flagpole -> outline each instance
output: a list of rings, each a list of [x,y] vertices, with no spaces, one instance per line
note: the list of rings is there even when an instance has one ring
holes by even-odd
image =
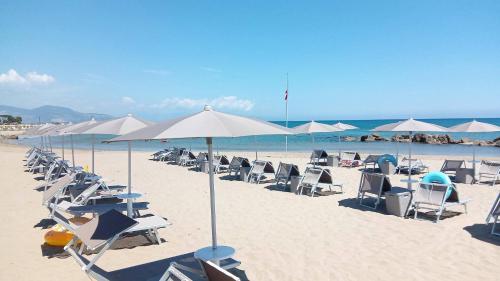
[[[286,107],[286,118],[285,125],[287,129],[288,127],[288,72],[286,75],[287,79],[286,90],[286,97],[285,101]],[[288,136],[285,136],[285,150],[287,153],[288,149]]]

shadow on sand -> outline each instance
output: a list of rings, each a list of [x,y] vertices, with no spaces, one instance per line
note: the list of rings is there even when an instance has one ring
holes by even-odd
[[[468,232],[471,236],[472,237],[479,240],[499,246],[500,246],[500,237],[492,235],[491,235],[490,231],[491,233],[492,224],[475,224],[473,225],[464,227],[463,229]]]
[[[159,280],[172,262],[200,271],[201,269],[199,264],[194,257],[194,253],[190,253],[184,254],[155,261],[107,272],[96,265],[92,266],[92,270],[111,281],[119,281],[154,280]],[[242,280],[248,280],[244,271],[237,269],[230,269],[228,271],[237,276]],[[187,276],[193,280],[207,280],[193,273],[183,271]]]

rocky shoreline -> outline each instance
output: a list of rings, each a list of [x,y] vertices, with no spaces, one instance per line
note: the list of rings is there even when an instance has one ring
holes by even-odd
[[[451,136],[447,134],[439,135],[435,135],[419,133],[412,136],[411,142],[415,143],[430,144],[461,144],[470,145],[487,146],[491,146],[500,147],[500,137],[494,139],[490,141],[486,140],[473,140],[466,138],[455,140]],[[389,139],[383,137],[377,134],[371,134],[369,135],[364,135],[360,137],[359,141],[364,142],[378,142],[382,141],[401,142],[407,143],[410,142],[410,136],[405,134],[399,135],[395,135]],[[356,138],[350,137],[349,136],[349,140],[345,139],[344,141],[356,141]]]

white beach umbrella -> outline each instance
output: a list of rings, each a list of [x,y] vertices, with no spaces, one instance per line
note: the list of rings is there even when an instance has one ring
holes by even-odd
[[[349,124],[338,122],[334,124],[331,126],[344,130],[351,130],[360,129],[357,127]],[[339,158],[341,155],[341,147],[340,149],[341,137],[339,133],[338,137],[339,149]]]
[[[71,126],[71,124],[60,124],[54,126],[49,129],[44,131],[45,132],[41,134],[41,136],[45,136],[49,139],[48,140],[51,152],[52,150],[52,146],[51,137],[54,136],[59,136],[60,134],[60,130],[61,130],[69,126]],[[62,157],[64,161],[64,144],[62,147]]]
[[[414,132],[445,132],[449,130],[444,127],[437,125],[425,122],[419,121],[412,118],[405,120],[380,126],[378,126],[370,131],[405,132],[409,132],[409,160],[408,183],[408,188],[411,189],[412,187],[411,173],[412,151],[411,152],[412,137]]]
[[[64,141],[65,135],[69,135],[70,137],[71,148],[72,154],[72,164],[75,168],[74,147],[73,135],[80,134],[84,131],[100,123],[93,118],[91,120],[87,121],[85,121],[68,126],[59,130],[59,136],[60,134],[62,138],[62,142],[63,152],[64,150]],[[92,162],[93,164],[93,153],[94,155],[93,148],[93,143],[92,146]],[[92,165],[92,172],[94,172],[94,166]]]
[[[126,116],[117,118],[105,121],[98,122],[88,128],[82,128],[76,132],[80,134],[88,134],[92,135],[92,173],[94,173],[94,150],[95,136],[96,134],[111,135],[122,135],[130,133],[137,130],[142,129],[148,126],[153,124],[153,122],[148,121],[135,117],[130,114]],[[131,186],[131,142],[128,142],[128,193],[129,197],[127,199],[127,214],[130,218],[133,214],[132,209]]]
[[[476,120],[472,120],[472,121],[456,125],[449,128],[451,132],[474,133],[479,133],[496,132],[500,131],[500,127],[496,125],[477,121]],[[473,148],[473,161],[472,159],[474,174],[475,178],[476,164],[475,150],[476,150],[474,143],[472,146]]]
[[[210,197],[212,235],[212,246],[198,251],[217,256],[220,252],[225,251],[232,248],[217,245],[216,226],[215,199],[214,177],[213,164],[213,138],[218,137],[233,137],[263,135],[286,135],[290,134],[289,130],[283,127],[265,121],[223,113],[215,111],[209,106],[205,106],[204,110],[198,113],[158,123],[136,131],[129,134],[114,138],[110,142],[121,141],[148,140],[156,139],[159,140],[167,139],[190,138],[205,138],[208,148],[208,153]]]
[[[56,127],[56,125],[51,123],[46,123],[42,125],[31,129],[23,133],[24,136],[29,137],[40,137],[41,141],[41,147],[43,150],[46,145],[45,143],[44,145],[44,138],[43,134],[55,127]]]
[[[312,121],[307,123],[294,127],[290,129],[293,133],[300,134],[310,134],[312,138],[312,142],[314,143],[314,133],[333,132],[337,132],[342,131],[344,130],[327,124]]]

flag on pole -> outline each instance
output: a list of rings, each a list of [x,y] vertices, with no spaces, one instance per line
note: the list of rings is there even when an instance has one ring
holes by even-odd
[[[285,93],[284,100],[287,101],[288,99],[288,90],[286,90]]]

